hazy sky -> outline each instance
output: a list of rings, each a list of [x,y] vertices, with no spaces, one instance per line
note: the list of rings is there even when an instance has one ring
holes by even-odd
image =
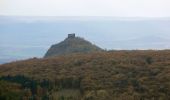
[[[0,15],[8,15],[27,16],[106,16],[125,17],[170,17],[170,0],[0,0]]]

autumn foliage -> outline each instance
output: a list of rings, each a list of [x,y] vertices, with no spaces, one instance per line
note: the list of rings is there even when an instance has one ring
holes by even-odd
[[[3,83],[6,82],[14,88],[9,90],[17,90],[20,95],[19,98],[27,100],[31,99],[42,100],[101,100],[169,100],[170,98],[170,50],[155,51],[151,50],[141,51],[135,50],[133,51],[114,51],[100,52],[85,54],[74,54],[65,56],[61,56],[49,58],[39,59],[35,58],[22,61],[19,61],[2,65],[0,65],[0,92],[5,91],[3,91],[4,87],[2,87]],[[1,98],[2,93],[0,93]]]

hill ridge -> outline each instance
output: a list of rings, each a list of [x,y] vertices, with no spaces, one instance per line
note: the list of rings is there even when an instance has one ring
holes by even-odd
[[[44,58],[49,57],[57,56],[62,55],[64,55],[76,53],[87,53],[99,51],[101,51],[103,50],[99,47],[84,39],[80,37],[76,37],[75,34],[68,34],[68,37],[63,41],[57,44],[52,45],[46,53],[44,57]]]

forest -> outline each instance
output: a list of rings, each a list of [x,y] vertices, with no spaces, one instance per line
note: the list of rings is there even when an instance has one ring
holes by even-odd
[[[34,58],[26,60],[9,63],[0,65],[0,100],[170,100],[170,50],[125,50],[117,51],[113,50],[109,51],[96,52],[85,54],[79,53],[67,55],[63,55],[55,57],[45,58]]]

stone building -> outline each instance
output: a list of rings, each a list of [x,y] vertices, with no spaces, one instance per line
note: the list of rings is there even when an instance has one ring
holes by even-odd
[[[72,34],[68,34],[68,38],[75,38],[75,33],[70,33]]]

